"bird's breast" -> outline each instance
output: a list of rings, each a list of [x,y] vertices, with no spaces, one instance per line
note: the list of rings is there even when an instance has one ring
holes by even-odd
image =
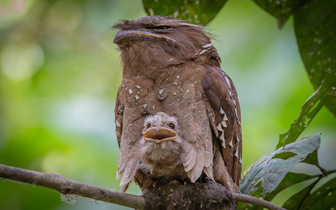
[[[152,177],[157,178],[168,178],[170,179],[174,177],[187,177],[187,175],[183,168],[181,156],[182,152],[179,144],[172,142],[166,142],[165,145],[159,144],[161,145],[154,145],[146,151],[143,155],[141,159],[141,164],[140,169],[146,172],[147,170],[151,175]]]
[[[121,97],[125,106],[124,116],[128,116],[130,122],[137,121],[143,121],[146,116],[155,114],[160,111],[177,118],[182,129],[181,131],[182,135],[187,132],[189,137],[186,140],[194,141],[197,139],[212,139],[209,135],[207,112],[208,103],[205,99],[202,84],[205,75],[204,68],[191,62],[191,65],[185,65],[178,67],[172,67],[167,69],[166,77],[162,78],[158,77],[154,79],[146,78],[148,77],[135,76],[123,79],[119,94]],[[142,129],[138,128],[137,135],[141,135]],[[131,128],[125,127],[123,131],[128,132]]]

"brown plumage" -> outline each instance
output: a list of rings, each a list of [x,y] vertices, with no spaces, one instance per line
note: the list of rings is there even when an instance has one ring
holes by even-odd
[[[141,165],[139,145],[144,136],[143,131],[146,116],[164,112],[170,117],[174,117],[178,121],[179,129],[178,135],[186,144],[190,145],[190,159],[188,159],[188,168],[184,167],[188,181],[194,182],[198,180],[202,182],[206,176],[220,183],[232,191],[238,192],[242,165],[241,161],[242,145],[240,118],[240,109],[236,91],[231,79],[220,68],[220,59],[216,50],[202,27],[184,22],[175,18],[158,16],[149,16],[130,21],[126,20],[113,27],[120,30],[115,36],[114,41],[120,49],[123,66],[123,79],[117,95],[115,112],[116,120],[116,131],[120,149],[117,178],[124,176],[126,180],[133,179],[133,173],[126,169],[131,166]],[[139,168],[134,175],[134,180],[142,189],[152,186],[153,182],[162,180],[161,176],[151,174],[150,172]],[[163,179],[167,181],[178,178],[167,175]],[[179,179],[184,181],[186,176]],[[124,191],[128,186],[123,186]]]
[[[126,165],[123,178],[120,184],[123,192],[134,177],[137,170],[147,174],[157,181],[164,181],[168,182],[174,180],[186,181],[190,180],[195,182],[198,177],[193,177],[190,172],[195,163],[194,162],[196,153],[194,147],[188,142],[181,138],[178,122],[176,117],[167,115],[166,113],[159,112],[152,116],[146,117],[143,126],[144,127],[141,138],[135,144],[131,149],[129,159]],[[212,179],[212,172],[206,175]]]

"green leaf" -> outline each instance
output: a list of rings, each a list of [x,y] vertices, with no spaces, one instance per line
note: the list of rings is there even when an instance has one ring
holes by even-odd
[[[142,0],[145,10],[148,15],[153,15],[170,16],[196,24],[206,25],[215,17],[224,5],[227,0],[204,0],[200,1],[186,0]]]
[[[295,141],[309,124],[315,116],[323,106],[330,96],[335,95],[336,77],[336,71],[328,73],[321,85],[308,99],[304,104],[302,108],[301,112],[299,116],[291,126],[289,130],[285,133],[280,135],[279,142],[276,147],[277,149],[284,145]]]
[[[320,144],[320,134],[316,134],[316,135],[306,138],[300,140],[292,143],[280,148],[272,153],[268,154],[263,157],[249,169],[243,178],[240,185],[240,189],[242,193],[247,194],[254,194],[261,186],[263,189],[263,196],[265,197],[267,193],[274,191],[286,175],[291,169],[294,166],[298,163],[304,161],[307,156],[314,151],[319,148]],[[273,157],[278,157],[282,153],[289,153],[287,152],[296,154],[295,156],[289,155],[284,155],[288,159],[275,158]],[[261,182],[260,186],[257,185]]]
[[[289,172],[285,177],[280,183],[277,188],[273,191],[267,194],[264,198],[264,200],[270,201],[279,193],[283,190],[298,183],[314,178],[316,178],[316,176],[312,176],[305,174]],[[261,188],[259,188],[253,195],[254,197],[258,197],[261,198],[263,189]],[[248,205],[241,202],[239,204],[239,209],[244,209],[248,207]],[[253,206],[249,209],[264,209],[258,206]]]
[[[275,17],[278,21],[279,27],[281,28],[292,13],[294,16],[294,26],[299,49],[302,59],[309,77],[315,89],[317,89],[321,84],[323,80],[329,72],[336,70],[336,4],[336,0],[321,1],[317,0],[303,1],[288,0],[284,1],[254,0],[255,3]],[[334,90],[334,94],[325,102],[328,109],[336,116],[336,95]]]
[[[292,0],[282,1],[259,0],[254,0],[254,2],[260,6],[263,9],[269,13],[273,16],[278,20],[278,24],[279,28],[283,28],[282,27],[288,19],[298,5],[299,3],[299,1]]]
[[[317,151],[316,149],[315,151],[309,154],[303,162],[309,164],[314,165],[318,167],[320,167],[319,165]]]
[[[278,158],[286,160],[287,159],[292,157],[296,155],[295,153],[287,152],[283,152],[285,153],[276,154],[273,158],[273,159]]]
[[[310,196],[308,199],[310,201],[308,207],[311,209],[328,209],[335,208],[336,206],[336,201],[335,197],[336,193],[336,178],[333,178],[322,186],[314,191]]]
[[[305,5],[298,8],[294,15],[294,25],[295,31],[300,53],[310,80],[316,90],[320,85],[328,73],[336,69],[336,0],[321,1],[319,0],[306,1]],[[327,108],[336,116],[336,95],[334,89],[334,94],[328,100],[326,104]]]
[[[278,193],[287,188],[301,182],[314,178],[316,178],[316,176],[312,176],[305,174],[289,172],[281,182],[275,190],[271,192],[266,195],[265,200],[271,201]]]
[[[310,193],[310,192],[319,180],[318,178],[316,181],[306,187],[302,190],[291,197],[287,200],[283,206],[286,209],[305,209],[307,208],[302,208],[303,206],[303,202],[309,197]]]
[[[313,183],[304,189],[287,200],[283,206],[284,208],[289,209],[331,209],[336,207],[336,201],[335,197],[336,193],[336,177],[335,177],[317,189],[312,193],[311,192],[312,189],[315,185],[320,179],[317,180]]]

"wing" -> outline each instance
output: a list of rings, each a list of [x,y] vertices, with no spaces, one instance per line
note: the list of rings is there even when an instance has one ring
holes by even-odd
[[[120,102],[120,86],[118,92],[116,99],[114,113],[115,113],[115,117],[116,133],[117,138],[119,147],[120,147],[120,142],[122,130],[123,116],[123,106]]]
[[[119,89],[116,100],[115,111],[115,116],[116,132],[119,148],[120,148],[117,175],[117,179],[121,179],[120,178],[124,172],[127,165],[131,158],[139,157],[132,154],[131,149],[136,143],[140,139],[143,123],[143,119],[137,108],[137,107],[132,106],[127,103],[128,98],[125,96],[123,88],[124,84],[122,84]]]
[[[122,164],[124,161],[124,155],[122,155],[123,151],[121,147],[120,149],[121,143],[122,127],[123,123],[123,119],[124,105],[120,102],[122,101],[121,97],[121,87],[120,85],[116,99],[115,108],[114,113],[115,111],[115,116],[116,134],[117,138],[119,147],[120,148],[118,166],[117,175],[117,179],[121,179],[120,178],[126,166],[125,164]],[[121,164],[122,165],[122,169],[121,166]]]
[[[139,147],[139,141],[140,140],[143,127],[143,117],[137,107],[132,104],[130,100],[133,99],[135,100],[134,97],[129,97],[130,91],[130,87],[134,86],[133,84],[129,84],[123,80],[118,92],[116,99],[115,110],[115,116],[116,134],[120,150],[119,155],[117,175],[117,179],[120,179],[122,175],[123,177],[120,184],[121,188],[121,191],[125,191],[127,188],[130,181],[134,178],[136,178],[136,183],[142,188],[145,178],[140,178],[141,172],[136,173],[141,156],[141,150],[137,148]]]
[[[133,146],[129,154],[128,161],[125,168],[123,177],[120,183],[120,187],[121,187],[120,191],[124,193],[127,189],[129,184],[133,179],[139,167],[141,151],[140,147],[136,146]]]
[[[217,152],[218,160],[214,160],[214,173],[215,179],[221,176],[226,178],[227,174],[231,177],[233,182],[238,186],[241,178],[242,162],[241,156],[242,152],[242,144],[240,118],[240,108],[235,87],[232,81],[226,73],[217,67],[212,67],[208,66],[206,69],[206,77],[202,85],[206,96],[214,112],[211,121],[215,140],[214,146],[218,145]],[[216,164],[224,162],[226,168],[219,169],[223,172],[215,172],[217,167],[222,167]],[[216,154],[216,147],[214,150]],[[222,170],[228,170],[226,172]]]

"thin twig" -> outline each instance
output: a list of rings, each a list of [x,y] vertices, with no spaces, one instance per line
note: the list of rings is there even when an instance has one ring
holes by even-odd
[[[132,208],[140,209],[144,209],[146,204],[145,199],[141,196],[134,195],[123,193],[81,183],[67,179],[58,174],[52,174],[33,171],[4,165],[0,163],[0,176],[4,179],[37,185],[55,190],[63,194],[69,194],[81,196],[93,199],[116,204]],[[232,196],[235,201],[245,202],[256,205],[273,210],[283,210],[283,208],[264,200],[248,195],[240,194],[236,193],[232,193]]]
[[[239,201],[256,205],[262,207],[272,210],[285,210],[285,209],[272,203],[262,199],[254,197],[249,195],[236,193],[232,193],[232,196],[235,201]]]

